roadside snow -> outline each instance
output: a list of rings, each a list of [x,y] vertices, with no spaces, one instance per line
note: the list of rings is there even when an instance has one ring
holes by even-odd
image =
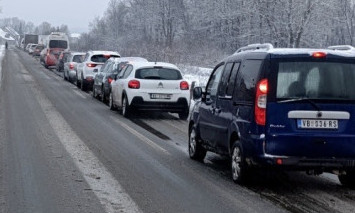
[[[211,68],[206,68],[194,66],[182,65],[178,65],[179,69],[180,68],[184,78],[190,84],[195,81],[195,86],[204,86],[206,85],[212,70]]]
[[[0,47],[0,85],[1,87],[2,75],[2,62],[4,57],[5,51],[5,47],[6,46],[2,45]]]

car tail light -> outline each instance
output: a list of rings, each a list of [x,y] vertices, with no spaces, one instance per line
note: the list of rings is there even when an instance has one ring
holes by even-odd
[[[312,57],[317,58],[325,58],[327,55],[327,53],[323,52],[314,52],[313,54],[312,52]]]
[[[108,83],[111,84],[113,80],[110,76],[108,79]]]
[[[180,89],[183,90],[189,90],[189,86],[188,82],[184,81],[180,82]]]
[[[97,64],[89,63],[87,63],[87,65],[88,67],[93,68],[97,66]]]
[[[139,89],[140,87],[140,82],[137,80],[132,80],[128,82],[128,87],[132,89]]]
[[[73,70],[74,68],[74,64],[72,63],[69,64],[69,69]]]
[[[266,113],[267,97],[268,87],[268,83],[267,79],[262,79],[257,85],[256,97],[255,104],[255,121],[258,125],[262,125],[264,126],[266,122]]]

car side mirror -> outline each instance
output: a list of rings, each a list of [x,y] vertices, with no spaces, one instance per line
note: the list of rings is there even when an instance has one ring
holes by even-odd
[[[195,87],[193,90],[193,100],[197,100],[202,98],[202,88],[200,87]]]
[[[96,73],[98,72],[98,69],[94,69],[93,72]]]

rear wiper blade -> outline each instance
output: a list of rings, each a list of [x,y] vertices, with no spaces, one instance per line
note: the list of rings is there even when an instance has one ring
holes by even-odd
[[[290,99],[279,101],[277,102],[280,103],[284,103],[295,102],[306,101],[310,103],[316,110],[321,111],[320,107],[313,101],[312,100],[312,99],[305,97],[301,97],[303,98],[296,98]]]

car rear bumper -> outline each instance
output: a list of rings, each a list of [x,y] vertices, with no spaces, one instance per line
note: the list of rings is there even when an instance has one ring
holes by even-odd
[[[308,158],[304,157],[284,156],[277,156],[265,154],[259,157],[258,162],[259,163],[265,166],[269,166],[279,168],[291,170],[306,170],[319,169],[324,171],[341,170],[351,169],[355,168],[355,157],[350,159],[338,158]]]
[[[153,111],[172,112],[179,113],[188,110],[188,103],[186,99],[184,98],[179,98],[177,102],[150,102],[144,101],[142,97],[134,97],[130,105],[132,107],[138,110],[147,111]]]

